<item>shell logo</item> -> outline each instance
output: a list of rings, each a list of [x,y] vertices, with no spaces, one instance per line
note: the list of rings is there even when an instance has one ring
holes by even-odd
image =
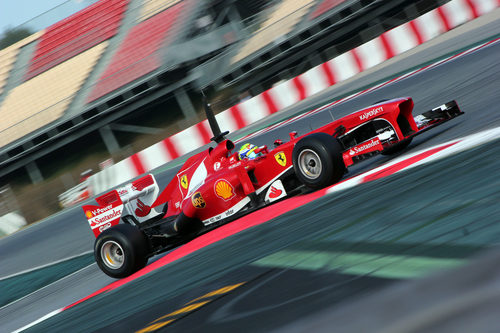
[[[231,184],[227,181],[223,179],[221,179],[216,182],[214,186],[215,193],[218,197],[223,199],[223,200],[227,201],[233,198],[235,195],[234,189]]]
[[[93,217],[93,215],[91,211],[87,210],[85,213],[86,217],[89,219]]]

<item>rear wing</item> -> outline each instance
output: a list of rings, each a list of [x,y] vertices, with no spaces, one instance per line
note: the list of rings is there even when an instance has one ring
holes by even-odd
[[[153,175],[149,174],[121,187],[100,196],[95,199],[98,205],[84,205],[82,208],[93,232],[96,237],[105,230],[119,223],[121,217],[132,215],[137,222],[141,223],[159,215],[163,212],[158,212],[151,206],[158,196],[159,188]]]
[[[103,231],[119,223],[120,218],[122,214],[124,205],[117,191],[114,190],[96,198],[98,206],[92,205],[84,205],[82,207],[91,229],[96,237]]]

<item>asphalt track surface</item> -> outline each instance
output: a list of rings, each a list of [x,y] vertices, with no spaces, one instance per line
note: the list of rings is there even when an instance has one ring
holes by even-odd
[[[200,331],[216,329],[224,331],[258,331],[276,329],[330,306],[359,297],[403,279],[425,275],[439,267],[454,267],[470,256],[497,242],[499,230],[492,227],[492,216],[498,216],[498,181],[495,176],[500,168],[495,158],[500,152],[497,142],[391,178],[366,184],[338,194],[324,197],[270,222],[250,229],[211,245],[115,290],[96,296],[33,327],[32,331],[132,331],[146,328],[180,331]],[[271,145],[275,138],[287,139],[289,130],[298,130],[300,134],[320,125],[333,116],[337,118],[384,98],[413,96],[417,114],[454,98],[467,114],[417,138],[410,144],[409,151],[429,147],[500,125],[500,108],[497,103],[500,84],[500,44],[490,46],[338,105],[329,112],[322,112],[253,139],[253,143]],[[93,237],[80,209],[75,208],[0,241],[0,278],[38,266],[92,251]],[[99,271],[95,264],[87,265],[88,254],[73,259],[76,265],[64,271],[73,273],[22,299],[0,308],[0,331],[13,331],[59,308],[69,305],[114,281]],[[493,35],[497,24],[493,23],[473,32],[468,32],[403,59],[391,68],[386,68],[330,90],[287,112],[293,114],[344,95],[353,90],[414,65],[456,46],[466,37],[469,44]],[[349,171],[351,176],[384,163],[391,158],[380,156],[359,165]],[[378,261],[390,268],[374,274],[362,263]],[[172,170],[157,175],[161,186],[172,177]],[[0,281],[0,288],[5,288],[7,281],[15,285],[13,278]],[[361,269],[349,269],[355,262]],[[33,281],[39,281],[40,276],[33,275]],[[200,301],[194,300],[212,292]]]

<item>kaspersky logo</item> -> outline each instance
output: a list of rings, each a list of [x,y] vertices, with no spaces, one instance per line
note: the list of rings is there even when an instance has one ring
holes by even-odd
[[[383,107],[378,107],[373,109],[369,111],[368,111],[358,117],[360,117],[360,120],[366,120],[374,116],[383,111]]]
[[[371,141],[365,144],[355,147],[351,148],[350,152],[348,153],[352,156],[363,153],[363,152],[380,144],[380,140],[376,139],[372,139]]]

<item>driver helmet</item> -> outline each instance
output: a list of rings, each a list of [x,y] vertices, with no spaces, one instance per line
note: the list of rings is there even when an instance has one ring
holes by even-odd
[[[260,153],[256,153],[255,151],[258,147],[255,145],[249,143],[245,143],[240,149],[238,153],[239,159],[241,160],[246,158],[251,160],[256,158],[262,154]]]

